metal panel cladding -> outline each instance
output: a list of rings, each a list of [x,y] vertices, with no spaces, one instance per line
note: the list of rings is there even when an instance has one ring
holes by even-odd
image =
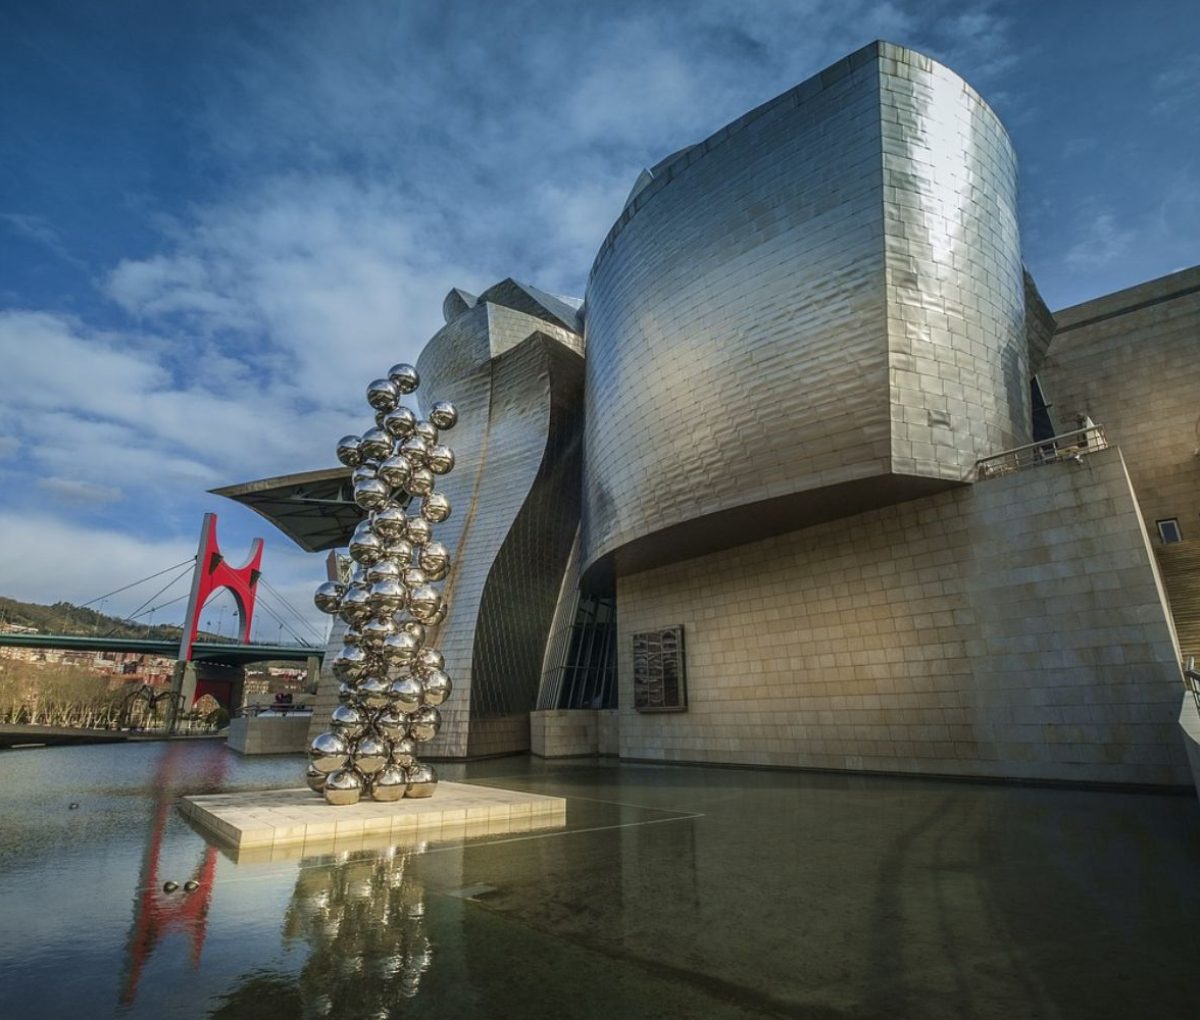
[[[877,42],[646,172],[595,260],[588,288],[583,543],[584,569],[614,558],[620,574],[962,483],[976,459],[1012,443],[1027,416],[1023,292],[1015,214],[1015,158],[1000,123],[969,86],[947,69],[899,47]]]

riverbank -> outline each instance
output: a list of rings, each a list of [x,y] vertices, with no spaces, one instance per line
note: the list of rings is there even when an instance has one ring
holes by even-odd
[[[181,734],[170,737],[163,733],[24,725],[0,724],[0,750],[14,750],[41,747],[71,746],[128,742],[143,742],[173,740],[225,740],[227,731],[198,734]]]

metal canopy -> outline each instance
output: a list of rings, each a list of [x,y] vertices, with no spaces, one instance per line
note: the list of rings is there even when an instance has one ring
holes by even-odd
[[[352,532],[363,516],[362,510],[354,503],[350,467],[338,467],[265,479],[209,490],[214,494],[229,498],[245,505],[264,517],[306,551],[320,551],[346,545]]]

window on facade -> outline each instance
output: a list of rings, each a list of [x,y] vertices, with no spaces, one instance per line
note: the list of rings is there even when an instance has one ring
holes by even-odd
[[[1177,519],[1172,518],[1170,519],[1158,520],[1156,523],[1160,539],[1165,544],[1177,543],[1182,541],[1182,537]]]

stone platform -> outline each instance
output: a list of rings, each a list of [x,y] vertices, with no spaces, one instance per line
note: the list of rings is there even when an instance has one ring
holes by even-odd
[[[432,797],[385,803],[365,800],[355,805],[334,807],[307,788],[189,796],[180,800],[180,811],[202,829],[238,850],[286,847],[319,847],[370,837],[372,842],[394,838],[399,842],[489,834],[503,834],[564,825],[566,818],[566,802],[563,798],[443,781]]]

